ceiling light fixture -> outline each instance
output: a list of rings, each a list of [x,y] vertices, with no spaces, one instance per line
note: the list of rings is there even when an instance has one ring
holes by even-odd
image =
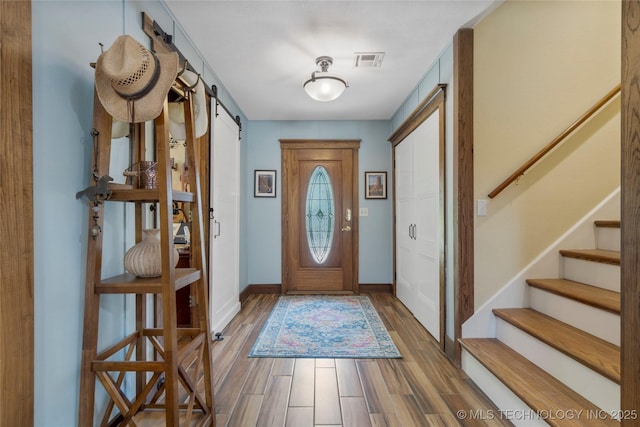
[[[316,59],[316,65],[320,67],[321,71],[315,71],[311,74],[311,78],[306,81],[303,86],[308,95],[312,98],[319,101],[331,101],[338,98],[348,86],[348,82],[343,78],[337,75],[328,73],[328,67],[332,65],[333,59],[327,56],[321,56]]]

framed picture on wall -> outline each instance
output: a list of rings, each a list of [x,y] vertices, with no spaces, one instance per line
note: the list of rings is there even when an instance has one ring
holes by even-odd
[[[276,170],[254,170],[254,197],[269,197],[276,198]]]
[[[365,172],[365,199],[387,199],[387,172]]]

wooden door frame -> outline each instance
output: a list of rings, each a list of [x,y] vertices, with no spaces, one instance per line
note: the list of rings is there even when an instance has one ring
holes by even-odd
[[[352,248],[352,287],[353,293],[359,294],[359,221],[357,213],[359,209],[358,203],[359,199],[358,188],[359,190],[359,181],[358,150],[360,146],[361,140],[319,139],[280,139],[281,153],[281,186],[282,184],[281,225],[282,246],[281,255],[281,272],[282,276],[281,293],[283,294],[287,292],[287,266],[286,255],[289,249],[289,234],[285,212],[288,205],[288,187],[286,166],[283,160],[283,150],[288,149],[351,149],[353,152],[352,178],[352,200],[351,204],[353,213],[352,226],[353,241]]]
[[[439,240],[439,267],[440,321],[439,342],[441,350],[445,351],[446,337],[446,256],[446,230],[447,226],[446,203],[446,168],[445,164],[446,152],[445,136],[446,132],[445,122],[446,116],[445,106],[446,92],[446,84],[439,84],[434,88],[389,138],[393,147],[392,152],[393,176],[394,187],[393,196],[393,216],[394,220],[393,235],[393,255],[394,277],[392,288],[396,296],[396,226],[396,189],[397,181],[395,177],[396,166],[395,155],[395,149],[403,140],[423,123],[434,113],[439,110],[439,157],[438,161],[439,167],[439,225],[441,229]]]

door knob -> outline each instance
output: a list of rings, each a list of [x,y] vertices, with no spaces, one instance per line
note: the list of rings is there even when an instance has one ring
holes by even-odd
[[[351,227],[348,225],[344,227],[340,230],[343,231],[351,231]]]

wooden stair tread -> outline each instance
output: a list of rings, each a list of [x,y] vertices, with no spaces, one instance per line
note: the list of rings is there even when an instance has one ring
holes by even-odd
[[[562,256],[566,257],[609,264],[616,265],[620,265],[620,252],[600,249],[564,249],[559,251]]]
[[[545,420],[550,426],[620,426],[618,422],[612,418],[602,419],[598,417],[587,417],[590,412],[600,414],[600,409],[592,403],[503,343],[494,338],[467,338],[459,340],[460,344],[497,378],[533,410],[543,413],[569,413],[576,414],[582,410],[582,416],[574,419],[554,419],[554,417]]]
[[[557,295],[572,299],[587,305],[611,312],[615,314],[620,314],[620,293],[575,281],[564,279],[526,279],[528,285]]]
[[[608,342],[546,315],[529,308],[509,308],[505,309],[493,309],[495,315],[528,333],[543,342],[620,385],[620,348]]]
[[[595,220],[594,223],[596,227],[607,228],[620,228],[621,224],[620,220]]]

